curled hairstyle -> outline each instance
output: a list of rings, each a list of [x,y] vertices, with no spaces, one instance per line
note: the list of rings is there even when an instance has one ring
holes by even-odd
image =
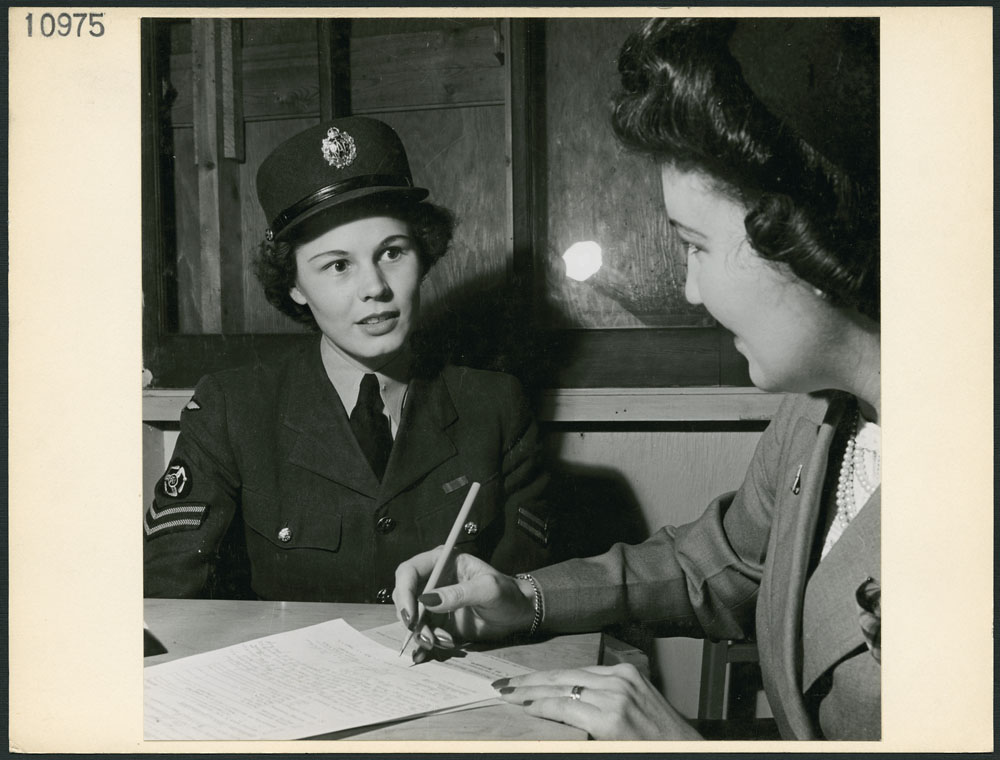
[[[714,179],[720,189],[747,207],[745,224],[749,242],[762,258],[786,265],[796,277],[821,290],[832,303],[854,308],[877,321],[880,316],[878,177],[852,177],[800,138],[768,110],[750,88],[727,44],[737,22],[730,20],[654,19],[647,22],[625,42],[618,61],[622,88],[616,99],[612,127],[624,145],[684,171],[699,171]]]
[[[295,302],[289,292],[295,286],[297,273],[295,251],[297,245],[333,227],[366,217],[386,216],[402,220],[409,226],[420,261],[422,275],[426,275],[433,265],[447,253],[456,224],[454,214],[446,208],[429,203],[398,200],[390,197],[378,198],[367,197],[334,209],[301,226],[288,241],[262,241],[254,265],[254,270],[269,303],[290,318],[315,330],[318,326],[309,307]]]

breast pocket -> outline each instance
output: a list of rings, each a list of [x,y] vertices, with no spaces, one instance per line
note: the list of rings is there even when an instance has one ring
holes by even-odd
[[[336,552],[341,549],[343,533],[343,515],[328,503],[313,503],[306,497],[296,499],[285,496],[281,498],[244,489],[243,500],[244,519],[248,528],[277,548],[288,550],[307,548]]]
[[[448,484],[443,484],[441,490],[442,496],[439,502],[440,506],[424,512],[416,517],[415,521],[420,541],[424,546],[431,547],[442,544],[446,541],[469,490],[469,485],[464,485],[448,493],[443,493]],[[502,520],[498,522],[502,511],[498,502],[499,490],[495,481],[483,484],[469,513],[459,530],[456,546],[460,550],[498,529],[502,530]]]

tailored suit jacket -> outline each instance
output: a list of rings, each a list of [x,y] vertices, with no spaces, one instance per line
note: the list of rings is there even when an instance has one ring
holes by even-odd
[[[541,587],[544,605],[543,631],[583,631],[625,621],[644,621],[660,636],[679,635],[725,639],[756,639],[766,694],[783,737],[799,739],[879,739],[881,732],[880,665],[863,632],[856,591],[869,580],[880,584],[880,489],[871,497],[822,561],[818,560],[824,533],[823,516],[830,507],[822,499],[836,485],[843,446],[842,420],[855,408],[849,396],[830,393],[786,397],[760,441],[741,489],[716,499],[699,519],[685,526],[663,528],[640,545],[617,545],[600,557],[568,561],[532,572]]]
[[[181,418],[181,431],[167,471],[144,518],[144,589],[146,597],[211,597],[390,603],[396,566],[405,559],[444,542],[472,482],[480,481],[482,488],[461,533],[458,550],[480,556],[511,573],[529,568],[548,559],[548,524],[542,495],[547,480],[540,466],[536,426],[519,382],[509,375],[452,366],[411,379],[388,465],[381,482],[375,477],[352,432],[347,413],[323,367],[318,343],[282,362],[229,370],[202,378]]]

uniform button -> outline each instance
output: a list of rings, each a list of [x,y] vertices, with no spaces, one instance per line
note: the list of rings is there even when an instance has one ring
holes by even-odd
[[[377,591],[376,597],[376,601],[380,604],[387,604],[392,602],[391,590],[387,588],[382,588]]]
[[[278,538],[281,542],[286,543],[290,541],[292,537],[292,533],[289,527],[284,527],[278,531]]]
[[[469,521],[463,526],[464,532],[468,535],[473,536],[477,534],[479,530],[477,523],[473,521]]]
[[[390,533],[396,526],[396,522],[393,518],[385,516],[379,519],[376,524],[376,529],[379,533],[384,534]]]

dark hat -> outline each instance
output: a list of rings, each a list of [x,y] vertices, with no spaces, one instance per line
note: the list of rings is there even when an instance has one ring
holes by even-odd
[[[815,150],[860,181],[877,176],[879,155],[879,59],[877,18],[762,18],[742,20],[736,24],[729,42],[729,50],[740,65],[744,79],[759,100]]]
[[[262,163],[257,173],[256,184],[258,197],[268,222],[267,239],[279,239],[304,221],[341,204],[376,194],[391,194],[419,201],[428,195],[428,190],[414,187],[404,146],[395,131],[384,122],[364,117],[350,117],[333,120],[304,130],[279,145]]]

